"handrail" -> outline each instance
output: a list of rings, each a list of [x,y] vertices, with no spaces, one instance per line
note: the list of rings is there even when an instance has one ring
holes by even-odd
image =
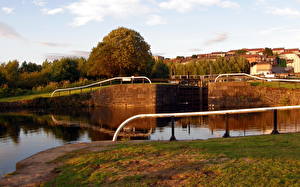
[[[61,89],[57,89],[52,92],[51,97],[53,97],[53,95],[57,92],[68,91],[80,89],[91,87],[93,86],[107,82],[109,82],[115,80],[122,79],[120,80],[127,79],[132,79],[130,80],[139,79],[146,79],[150,84],[152,83],[150,79],[147,77],[143,76],[139,76],[135,77],[136,76],[133,76],[129,77],[117,77],[108,79],[98,82],[83,86],[76,87],[70,88]]]
[[[185,117],[200,116],[219,115],[230,114],[249,113],[265,112],[266,111],[281,110],[300,109],[300,105],[295,105],[297,106],[291,106],[271,107],[257,108],[245,109],[229,110],[213,111],[197,112],[177,113],[170,113],[150,114],[141,114],[133,116],[127,119],[123,122],[121,124],[116,131],[113,137],[112,141],[117,141],[117,138],[121,130],[131,121],[135,119],[142,118],[157,118],[176,117]]]
[[[256,79],[268,81],[273,82],[271,81],[286,82],[300,82],[300,80],[283,79],[270,79],[259,77],[244,73],[231,73],[229,74],[221,74],[216,77],[215,81],[216,83],[218,79],[223,76],[246,76]]]

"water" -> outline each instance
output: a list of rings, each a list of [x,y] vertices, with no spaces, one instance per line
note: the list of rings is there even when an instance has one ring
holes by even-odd
[[[99,108],[91,110],[70,110],[50,112],[48,111],[24,111],[4,113],[0,113],[0,176],[15,170],[15,164],[19,161],[28,157],[38,152],[54,147],[70,143],[98,141],[103,140],[111,140],[115,130],[122,121],[136,114],[176,111],[174,109],[160,110],[153,108]],[[175,138],[178,140],[192,140],[197,139],[220,138],[225,134],[225,129],[224,116],[210,116],[208,117],[176,118],[174,126]],[[241,136],[269,134],[273,131],[273,112],[260,113],[232,115],[228,117],[228,129],[230,136]],[[131,122],[121,135],[121,138],[127,138],[128,134],[135,134],[131,139],[162,140],[169,140],[171,137],[172,127],[170,117],[165,119],[141,119]],[[300,119],[298,118],[300,111],[295,110],[293,111],[278,111],[278,129],[280,133],[296,132],[300,132]]]

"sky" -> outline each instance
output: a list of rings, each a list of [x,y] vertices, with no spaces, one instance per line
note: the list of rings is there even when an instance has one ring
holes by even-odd
[[[51,60],[65,56],[82,56],[87,57],[90,51],[112,30],[122,26],[138,31],[151,47],[152,55],[161,55],[166,57],[187,56],[218,51],[227,51],[232,49],[249,48],[277,47],[296,48],[300,47],[300,0],[168,0],[0,0],[0,62],[5,62],[13,60],[32,62],[41,64],[46,59]]]

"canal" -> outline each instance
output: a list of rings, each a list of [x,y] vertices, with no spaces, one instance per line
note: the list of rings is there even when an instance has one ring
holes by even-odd
[[[4,113],[0,113],[0,176],[15,170],[15,163],[41,151],[54,147],[66,144],[81,142],[86,142],[107,140],[111,140],[114,132],[121,122],[134,115],[144,113],[156,113],[158,109],[148,108],[103,108],[75,110],[53,111],[46,111],[42,110],[38,111],[17,111]],[[214,138],[219,138],[223,137],[226,131],[224,116],[210,116],[208,117],[175,118],[174,128],[175,138],[178,140],[192,140]],[[260,113],[229,115],[227,131],[231,137],[257,135],[270,134],[273,129],[273,112],[265,112]],[[172,125],[170,117],[163,119],[139,119],[132,122],[128,125],[120,135],[120,139],[170,140],[172,133]],[[293,110],[291,111],[278,111],[278,129],[280,133],[300,132],[300,125],[299,110]],[[158,112],[163,112],[186,111],[172,108],[161,110]]]

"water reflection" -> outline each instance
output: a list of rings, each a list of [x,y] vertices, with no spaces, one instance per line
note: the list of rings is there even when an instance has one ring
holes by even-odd
[[[99,108],[97,109],[87,109],[66,111],[56,111],[52,112],[46,111],[26,111],[6,113],[0,114],[0,175],[14,170],[16,162],[38,152],[52,147],[75,142],[84,142],[104,140],[111,140],[114,132],[121,122],[134,115],[144,113],[156,113],[158,109],[150,108]],[[160,140],[174,140],[203,139],[221,137],[245,136],[249,135],[270,134],[274,129],[273,122],[273,112],[265,112],[263,113],[241,114],[237,115],[200,117],[182,118],[174,118],[172,123],[172,118],[150,119],[139,119],[132,122],[124,130],[121,134],[121,138],[141,139]],[[293,132],[300,132],[300,127],[299,110],[294,110],[290,111],[278,111],[278,130],[280,133]],[[170,108],[159,111],[164,112],[176,111],[176,108]]]

